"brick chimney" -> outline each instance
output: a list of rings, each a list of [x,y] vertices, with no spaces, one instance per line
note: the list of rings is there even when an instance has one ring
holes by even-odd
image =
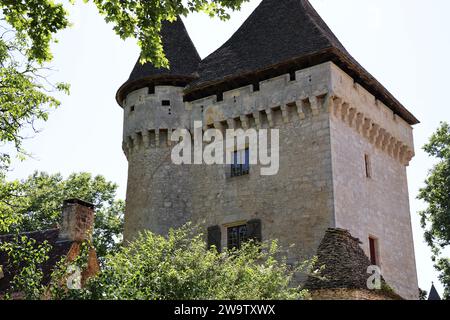
[[[91,239],[94,225],[94,205],[78,199],[70,199],[63,202],[62,219],[59,237],[60,240],[67,240],[75,242],[81,242]]]

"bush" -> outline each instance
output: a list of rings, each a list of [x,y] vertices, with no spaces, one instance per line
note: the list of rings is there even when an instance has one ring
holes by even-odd
[[[86,299],[103,299],[175,300],[291,300],[308,298],[308,292],[290,284],[295,273],[310,264],[306,263],[295,267],[288,265],[284,259],[280,258],[280,249],[276,242],[257,244],[250,241],[239,250],[226,250],[220,254],[214,249],[208,250],[204,241],[204,236],[188,225],[178,230],[172,230],[167,238],[148,232],[142,233],[135,241],[114,254],[107,257],[102,272],[96,277],[90,280],[84,289],[77,291],[69,290],[67,298]]]

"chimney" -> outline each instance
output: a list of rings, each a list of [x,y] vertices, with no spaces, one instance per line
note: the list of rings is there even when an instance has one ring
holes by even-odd
[[[94,205],[78,199],[65,200],[63,204],[61,228],[60,227],[59,238],[61,240],[68,240],[74,242],[81,242],[91,239],[94,225]]]

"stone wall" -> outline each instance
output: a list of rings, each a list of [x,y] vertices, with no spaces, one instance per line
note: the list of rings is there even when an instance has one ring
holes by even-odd
[[[414,155],[411,127],[388,108],[372,96],[332,63],[325,63],[320,65],[264,81],[254,86],[248,86],[188,103],[182,102],[182,88],[156,86],[154,93],[142,88],[132,93],[126,98],[124,138],[123,147],[129,161],[129,169],[125,231],[125,239],[130,240],[140,231],[148,229],[163,234],[171,227],[178,227],[188,221],[203,223],[205,228],[217,225],[222,229],[222,246],[226,245],[226,228],[256,218],[261,220],[263,240],[278,238],[283,246],[297,245],[290,255],[293,260],[314,255],[327,229],[335,227],[346,229],[363,241],[362,248],[368,253],[368,235],[378,238],[381,266],[387,280],[404,298],[417,298],[417,286],[405,167]],[[171,145],[169,139],[171,130],[182,127],[192,130],[194,120],[202,120],[205,129],[214,128],[224,131],[229,128],[280,129],[280,170],[276,176],[261,176],[259,165],[251,166],[250,175],[232,178],[227,174],[228,166],[173,165],[170,158]],[[372,179],[365,178],[364,155],[369,155],[371,161]],[[162,100],[171,100],[171,108],[163,105]]]
[[[390,297],[383,294],[375,291],[366,290],[362,289],[348,289],[342,288],[340,289],[329,289],[315,290],[310,292],[311,298],[313,300],[368,300],[372,301],[383,300],[398,300],[393,297]]]
[[[341,105],[347,104],[349,109],[354,108],[354,121],[350,121],[351,112],[347,111],[332,112],[330,117],[333,172],[334,196],[336,227],[349,230],[351,234],[361,240],[364,251],[369,255],[369,236],[377,240],[378,259],[384,278],[405,299],[417,299],[418,290],[407,183],[406,167],[413,153],[412,129],[383,105],[374,103],[374,99],[359,87],[352,85],[351,78],[335,67],[333,81],[339,81],[339,89],[335,91]],[[356,119],[359,114],[362,120],[371,122],[371,127],[365,130],[362,124],[358,127]],[[365,156],[369,157],[370,177],[366,176]],[[400,154],[403,147],[406,152]],[[396,145],[403,146],[396,149]]]

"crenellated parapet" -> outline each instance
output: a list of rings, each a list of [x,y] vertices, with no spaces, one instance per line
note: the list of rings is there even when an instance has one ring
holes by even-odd
[[[180,128],[192,129],[194,121],[202,121],[204,130],[215,128],[224,132],[228,129],[264,129],[281,127],[290,123],[310,121],[324,113],[329,113],[331,118],[346,124],[378,149],[384,152],[404,165],[408,165],[414,155],[411,127],[391,110],[357,84],[346,74],[332,63],[326,63],[295,72],[295,76],[288,74],[259,82],[257,86],[251,85],[228,91],[191,102],[182,102],[183,88],[165,87],[156,87],[154,92],[143,89],[131,93],[127,99],[125,109],[125,124],[123,150],[127,156],[138,150],[170,147],[172,143],[170,138],[173,131]]]
[[[354,129],[359,134],[378,149],[386,153],[407,167],[414,156],[414,152],[413,148],[408,141],[403,141],[397,136],[382,124],[376,122],[358,106],[351,104],[339,97],[331,96],[328,101],[330,115],[339,121],[343,122],[349,127]]]

